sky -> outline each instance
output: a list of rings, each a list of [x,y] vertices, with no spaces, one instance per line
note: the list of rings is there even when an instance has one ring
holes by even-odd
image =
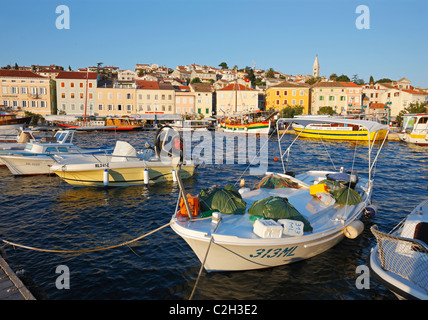
[[[3,2],[0,6],[0,66],[13,65],[47,65],[54,64],[75,70],[82,67],[95,66],[99,61],[105,65],[134,70],[136,63],[160,64],[175,69],[178,65],[197,64],[217,67],[223,61],[231,68],[236,65],[240,68],[255,66],[266,70],[270,68],[290,75],[311,74],[315,56],[319,57],[321,75],[329,77],[332,73],[349,75],[350,79],[355,75],[367,82],[372,75],[374,79],[389,78],[396,81],[405,76],[416,87],[428,88],[428,25],[427,20],[428,0],[208,0],[16,0]],[[57,29],[57,20],[64,25],[63,11],[55,12],[60,4],[69,8],[69,29]],[[356,11],[362,5],[369,10]]]

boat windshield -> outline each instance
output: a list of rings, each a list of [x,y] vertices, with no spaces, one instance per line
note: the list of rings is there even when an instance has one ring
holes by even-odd
[[[412,130],[414,126],[416,118],[414,117],[404,117],[403,122],[403,128],[404,130],[409,129],[407,130]]]

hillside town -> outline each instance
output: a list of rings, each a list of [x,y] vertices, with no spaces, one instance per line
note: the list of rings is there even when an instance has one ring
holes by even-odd
[[[0,103],[3,109],[8,109],[18,113],[30,112],[44,117],[55,115],[75,117],[89,116],[100,117],[144,117],[151,114],[191,118],[199,118],[221,116],[266,110],[280,111],[286,108],[297,108],[300,115],[329,113],[338,115],[351,114],[387,114],[389,121],[394,120],[398,113],[411,104],[419,104],[428,102],[428,89],[421,88],[404,77],[396,80],[386,79],[372,80],[366,83],[356,75],[351,79],[345,75],[321,76],[318,55],[314,61],[312,75],[289,75],[272,69],[266,70],[258,69],[254,66],[240,69],[236,66],[231,68],[224,61],[216,67],[194,64],[178,66],[174,69],[156,64],[136,64],[134,70],[124,69],[114,66],[106,66],[98,62],[96,66],[74,70],[55,65],[7,66],[0,69]]]

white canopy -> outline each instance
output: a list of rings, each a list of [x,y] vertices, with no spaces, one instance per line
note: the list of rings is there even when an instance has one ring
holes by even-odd
[[[354,119],[348,119],[331,117],[313,116],[307,116],[309,117],[286,118],[281,118],[277,120],[277,123],[282,122],[291,122],[299,124],[305,127],[311,124],[319,123],[317,124],[326,123],[336,123],[356,125],[362,126],[366,128],[369,132],[373,132],[384,129],[388,129],[390,128],[386,125],[373,121]]]

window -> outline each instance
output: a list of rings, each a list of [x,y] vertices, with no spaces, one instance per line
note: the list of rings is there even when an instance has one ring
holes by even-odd
[[[280,104],[280,100],[276,100],[276,105],[279,105]]]
[[[288,91],[286,90],[284,90],[284,96],[288,95]]]
[[[99,104],[98,106],[98,110],[101,111],[103,110],[103,104]]]
[[[172,100],[172,95],[168,95],[168,100]]]
[[[117,110],[120,111],[122,111],[122,105],[120,104],[117,105]]]
[[[72,82],[71,81],[70,85],[73,89],[74,87],[74,83]]]
[[[14,100],[13,102],[12,100],[12,106],[16,108],[17,106],[18,108],[18,101]]]
[[[108,111],[113,111],[113,105],[109,104],[108,107]]]
[[[46,101],[40,101],[40,106],[41,108],[45,108],[46,106]]]
[[[66,108],[66,104],[62,104],[62,110],[65,110]]]
[[[133,110],[133,106],[131,105],[127,105],[127,111],[130,112]]]
[[[147,94],[147,100],[150,100],[150,94]]]
[[[296,100],[294,98],[292,101],[292,105],[295,106],[296,104]]]
[[[300,96],[304,96],[304,90],[300,90]]]
[[[70,97],[71,97],[73,100],[75,96],[74,93],[73,94],[72,92]]]
[[[302,106],[304,105],[304,100],[300,99],[299,101],[299,105]]]
[[[84,104],[80,104],[80,110],[83,111],[84,111]]]
[[[103,96],[101,92],[99,92],[98,95],[98,99],[102,99]]]
[[[340,101],[346,101],[346,97],[344,96],[340,96]]]
[[[325,100],[324,99],[324,96],[320,96],[319,99],[321,101]]]
[[[21,94],[27,94],[27,87],[21,87]]]
[[[8,87],[3,86],[2,88],[2,92],[3,94],[7,94],[8,92]]]
[[[92,88],[93,84],[91,83],[88,84],[89,88]]]
[[[292,95],[295,96],[296,94],[296,90],[292,90]]]
[[[83,93],[80,93],[80,99],[83,99],[84,97]]]
[[[165,100],[165,95],[161,95],[161,99],[164,100]]]
[[[61,82],[61,87],[65,87],[65,83],[63,82]]]
[[[83,88],[83,84],[84,83],[80,82],[80,88]]]
[[[46,147],[46,152],[49,153],[53,152],[57,152],[57,149],[54,147],[48,147],[47,149]]]
[[[335,99],[335,97],[333,96],[329,96],[329,101],[334,101]]]
[[[108,99],[111,100],[112,100],[112,93],[110,92],[108,92]]]
[[[17,94],[18,92],[18,88],[16,87],[11,87],[11,94]]]
[[[158,100],[158,95],[155,95],[154,98],[156,100]]]
[[[93,94],[91,93],[89,93],[89,99],[93,99]]]
[[[277,97],[278,96],[280,95],[280,91],[278,89],[276,92]]]
[[[118,93],[117,95],[117,99],[120,100],[122,99],[122,93]]]
[[[163,111],[167,110],[165,109],[165,105],[162,105],[162,111]]]
[[[71,104],[71,110],[74,111],[75,109],[75,104]]]
[[[131,93],[127,93],[126,98],[129,99],[127,100],[132,99],[132,94]]]
[[[22,101],[22,107],[25,108],[29,105],[28,104],[27,101],[23,100],[25,101]]]
[[[206,110],[206,114],[209,114],[209,108],[206,108],[205,112]]]
[[[39,88],[39,92],[40,94],[45,95],[46,93],[46,88]]]
[[[288,104],[288,100],[286,99],[283,101],[283,105],[287,105]]]
[[[31,107],[37,107],[37,101],[33,101],[35,100],[31,101]]]
[[[172,106],[170,104],[168,107],[168,111],[171,112],[172,110]]]
[[[202,113],[201,112],[201,108],[198,108],[198,114]]]

